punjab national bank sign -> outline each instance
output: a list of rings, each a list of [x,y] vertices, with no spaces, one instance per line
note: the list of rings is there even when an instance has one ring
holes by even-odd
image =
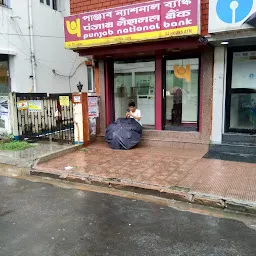
[[[137,4],[99,11],[86,13],[78,15],[70,16],[65,18],[65,47],[70,49],[89,47],[122,43],[135,42],[154,39],[192,35],[199,34],[200,28],[200,0],[173,0],[169,1],[157,0],[155,1]]]

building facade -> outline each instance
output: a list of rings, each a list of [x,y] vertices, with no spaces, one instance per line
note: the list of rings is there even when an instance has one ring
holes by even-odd
[[[208,23],[208,1],[191,0],[181,1],[167,1],[159,0],[150,2],[142,1],[107,1],[103,2],[99,0],[92,1],[73,0],[70,7],[72,16],[65,18],[65,47],[77,51],[82,56],[92,56],[95,66],[99,73],[98,78],[101,100],[101,133],[104,134],[106,126],[118,118],[124,117],[129,102],[134,101],[142,113],[142,121],[144,129],[144,143],[158,145],[166,144],[180,147],[197,147],[208,148],[211,136],[212,103],[213,47],[206,42],[203,36],[207,35]]]
[[[256,149],[252,146],[256,141],[255,137],[256,129],[256,34],[255,30],[256,22],[256,0],[238,2],[229,4],[228,1],[220,1],[212,0],[209,5],[209,33],[208,40],[214,47],[214,71],[213,94],[213,107],[212,144],[216,145],[220,145],[218,150],[223,150],[223,146],[227,147],[226,151],[237,153],[256,153]],[[237,146],[242,146],[239,152]]]
[[[84,85],[84,90],[87,90],[88,79],[87,70],[85,63],[86,58],[80,57],[77,53],[64,49],[64,32],[63,25],[64,17],[70,14],[70,0],[28,0],[24,1],[16,0],[1,0],[0,3],[0,70],[0,114],[2,122],[6,126],[0,125],[0,133],[6,132],[10,132],[10,127],[8,123],[9,117],[9,113],[6,107],[7,96],[9,92],[30,93],[70,93],[77,90],[76,86],[79,81]]]
[[[1,83],[0,88],[0,93],[7,93],[11,91],[26,93],[29,92],[45,92],[49,93],[60,92],[70,92],[74,91],[79,80],[84,83],[86,88],[87,78],[87,71],[84,62],[85,59],[80,57],[75,53],[64,49],[63,44],[64,40],[63,33],[63,20],[70,12],[70,5],[68,0],[61,1],[59,0],[28,0],[24,1],[14,0],[1,0],[0,3],[1,20],[0,39]]]

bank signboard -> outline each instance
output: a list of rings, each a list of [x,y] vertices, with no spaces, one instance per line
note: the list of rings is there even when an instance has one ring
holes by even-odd
[[[169,1],[159,0],[155,1],[108,9],[66,17],[64,21],[65,35],[65,47],[73,49],[114,44],[134,42],[147,40],[199,34],[200,28],[200,0],[173,0]]]
[[[209,23],[208,32],[213,33],[229,31],[234,30],[248,29],[256,27],[256,0],[209,0]]]

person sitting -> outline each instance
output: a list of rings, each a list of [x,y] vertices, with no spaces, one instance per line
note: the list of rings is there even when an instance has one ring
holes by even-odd
[[[125,117],[127,118],[131,118],[135,119],[142,127],[141,116],[141,112],[140,110],[136,108],[136,106],[135,102],[130,102],[128,106],[129,106],[129,108],[127,112]]]

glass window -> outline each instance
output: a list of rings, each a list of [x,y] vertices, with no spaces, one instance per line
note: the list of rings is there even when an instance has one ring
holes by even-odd
[[[46,4],[49,6],[51,6],[51,0],[46,0]]]
[[[239,93],[237,94],[232,94],[231,97],[231,101],[230,122],[230,128],[233,129],[247,129],[252,130],[256,129],[256,93]]]
[[[54,6],[52,6],[54,10],[58,10],[57,0],[52,0],[52,5]]]
[[[142,118],[141,120],[144,127],[149,128],[154,128],[155,122],[155,61],[136,61],[132,62],[114,62],[114,77],[115,115],[115,119],[125,117],[126,112],[130,101],[134,101],[137,107],[141,112]]]
[[[251,51],[247,52],[234,52],[233,57],[232,79],[232,89],[239,89],[237,88],[244,89],[242,88],[249,89],[256,89],[256,51]]]
[[[92,66],[88,66],[87,68],[88,82],[88,91],[90,92],[94,91],[94,70]]]
[[[166,65],[166,117],[165,128],[173,130],[198,130],[198,110],[199,88],[199,58],[192,58],[194,59],[189,59],[167,60]]]
[[[8,61],[8,55],[0,55],[0,94],[7,94],[9,91],[9,78]]]
[[[0,0],[0,5],[9,6],[9,0]]]

